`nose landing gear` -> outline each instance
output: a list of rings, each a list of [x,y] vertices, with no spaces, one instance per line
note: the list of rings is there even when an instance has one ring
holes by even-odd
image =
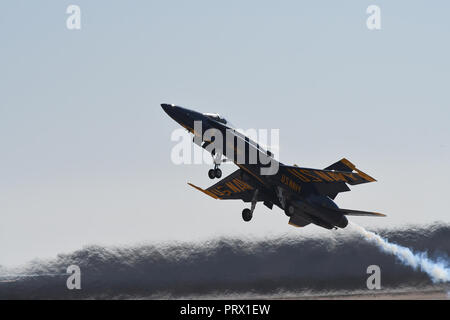
[[[218,178],[218,179],[222,177],[222,173],[221,169],[219,169],[220,164],[226,161],[222,160],[222,153],[220,152],[215,152],[213,149],[212,154],[214,165],[214,169],[210,169],[208,172],[208,175],[210,179]]]
[[[214,168],[215,169],[211,169],[208,171],[208,175],[210,179],[219,178],[221,178],[222,174],[222,172],[220,168],[219,170],[217,163]]]

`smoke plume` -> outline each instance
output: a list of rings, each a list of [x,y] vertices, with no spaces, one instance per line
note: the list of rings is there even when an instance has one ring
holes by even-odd
[[[218,238],[203,242],[154,243],[120,247],[88,246],[74,252],[61,254],[49,260],[34,260],[19,268],[8,269],[0,267],[0,299],[55,299],[203,297],[226,296],[251,297],[305,297],[313,295],[327,295],[337,293],[368,292],[366,282],[368,277],[367,266],[376,264],[381,268],[381,290],[405,290],[410,291],[430,289],[446,290],[448,278],[448,257],[450,253],[450,225],[434,224],[428,226],[375,230],[380,236],[356,227],[330,232],[326,235],[303,237],[301,228],[296,236],[273,237],[257,241],[247,238]],[[81,290],[67,290],[66,283],[68,276],[65,271],[69,265],[78,265],[81,270]],[[427,252],[426,256],[413,252]]]
[[[365,238],[376,245],[382,250],[387,253],[395,256],[404,264],[411,267],[416,270],[419,269],[428,274],[431,279],[434,283],[445,282],[450,282],[450,269],[448,260],[440,259],[442,261],[435,262],[429,259],[426,252],[418,253],[414,253],[408,248],[395,244],[389,242],[389,241],[374,233],[366,230],[362,227],[353,223],[349,223],[353,228],[365,236]]]

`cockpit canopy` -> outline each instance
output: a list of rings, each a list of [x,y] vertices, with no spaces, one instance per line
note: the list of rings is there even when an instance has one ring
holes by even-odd
[[[208,117],[212,119],[213,120],[217,121],[226,125],[228,124],[228,121],[224,118],[219,115],[220,114],[207,113],[203,113],[203,115]]]

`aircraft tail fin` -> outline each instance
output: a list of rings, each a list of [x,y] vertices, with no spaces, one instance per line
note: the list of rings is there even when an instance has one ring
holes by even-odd
[[[373,182],[377,180],[373,178],[367,174],[357,168],[356,167],[355,165],[345,158],[342,159],[325,168],[324,170],[334,170],[346,172],[350,172],[355,171],[363,178],[368,182]]]

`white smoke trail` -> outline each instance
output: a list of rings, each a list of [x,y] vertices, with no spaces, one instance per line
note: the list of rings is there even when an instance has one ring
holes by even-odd
[[[450,270],[448,262],[435,262],[429,259],[425,253],[415,254],[408,248],[395,244],[389,242],[389,241],[374,233],[366,230],[362,227],[351,222],[350,225],[367,239],[376,245],[385,252],[396,256],[402,263],[415,269],[419,268],[430,276],[431,280],[435,283],[442,282],[450,282]]]

